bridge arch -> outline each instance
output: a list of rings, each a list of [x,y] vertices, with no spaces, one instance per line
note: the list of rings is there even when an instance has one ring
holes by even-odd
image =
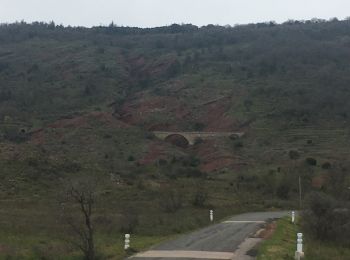
[[[185,136],[178,133],[173,133],[168,135],[163,139],[167,142],[182,148],[187,148],[190,144],[190,142]]]

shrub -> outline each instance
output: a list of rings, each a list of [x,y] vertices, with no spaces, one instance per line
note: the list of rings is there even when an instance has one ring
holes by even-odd
[[[295,150],[290,150],[289,153],[289,158],[293,160],[295,160],[299,158],[300,156],[299,152]]]
[[[16,129],[10,128],[6,128],[4,132],[4,138],[11,142],[17,143],[21,143],[27,141],[29,137],[29,135],[24,131],[19,131]]]
[[[120,231],[123,233],[134,233],[135,230],[139,224],[139,216],[135,210],[131,209],[125,209],[120,220]]]
[[[232,134],[228,137],[232,140],[235,140],[239,138],[240,137],[236,134]]]
[[[349,206],[342,202],[338,202],[332,197],[323,193],[318,192],[314,192],[308,195],[306,202],[306,208],[302,215],[302,225],[305,230],[316,239],[326,241],[333,241],[343,245],[350,245],[350,210]]]
[[[165,159],[162,158],[158,160],[159,167],[160,166],[168,165],[166,164],[168,163],[166,159]]]
[[[234,144],[234,148],[242,148],[244,146],[242,140],[235,140]]]
[[[154,133],[150,132],[146,132],[145,134],[145,138],[150,140],[154,140],[156,136],[155,137]]]
[[[309,157],[308,159],[307,157],[305,161],[308,165],[315,166],[317,165],[317,160],[313,158]]]
[[[202,189],[198,189],[194,195],[193,202],[192,204],[197,207],[204,207],[206,202],[207,202],[208,196],[208,195],[206,191]]]
[[[204,140],[202,138],[198,137],[196,139],[195,137],[194,145],[197,145],[203,143]]]
[[[247,112],[248,111],[249,112],[252,105],[253,105],[253,101],[248,99],[246,100],[244,100],[244,106]]]
[[[325,169],[330,169],[331,168],[331,164],[328,162],[326,162],[322,164],[322,168]]]
[[[184,167],[186,168],[181,168],[178,170],[178,174],[179,176],[183,176],[189,178],[204,178],[208,175],[207,174],[203,172],[196,168],[190,167]]]
[[[196,122],[193,127],[194,130],[197,131],[202,131],[205,127],[205,125],[204,124],[200,122]]]
[[[197,167],[200,163],[200,159],[197,157],[193,156],[189,156],[189,157],[182,158],[182,165],[184,166]]]
[[[290,185],[287,183],[281,183],[277,188],[276,193],[277,195],[280,199],[284,199],[285,200],[289,198],[290,189],[291,189]]]
[[[130,157],[129,155],[127,160],[130,161],[135,161],[135,160],[134,156],[130,155]]]
[[[165,190],[167,191],[163,191],[162,195],[160,198],[159,204],[163,211],[169,213],[173,213],[179,210],[183,205],[183,198],[181,193],[176,190]]]

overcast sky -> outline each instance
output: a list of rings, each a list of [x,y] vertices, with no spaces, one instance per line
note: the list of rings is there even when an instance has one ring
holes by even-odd
[[[175,23],[191,23],[197,25],[217,24],[224,25],[244,24],[254,22],[272,21],[281,22],[291,19],[310,19],[314,17],[328,19],[334,17],[342,19],[350,16],[350,0],[0,0],[0,23],[19,21],[23,20],[28,22],[37,21],[54,21],[58,24],[81,26],[107,25],[112,21],[118,25],[128,26],[149,27],[168,25]]]

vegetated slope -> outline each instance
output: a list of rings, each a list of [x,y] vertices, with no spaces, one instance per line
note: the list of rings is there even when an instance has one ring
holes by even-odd
[[[241,211],[296,207],[299,175],[301,180],[303,195],[312,190],[321,190],[334,195],[339,199],[349,199],[348,148],[350,141],[349,135],[350,21],[303,21],[288,22],[281,25],[266,23],[233,27],[178,25],[149,29],[118,27],[72,28],[40,23],[27,24],[21,23],[0,26],[0,178],[1,237],[0,257],[16,257],[21,259],[54,258],[76,259],[77,253],[64,243],[72,236],[60,221],[61,205],[58,198],[71,182],[92,177],[97,183],[94,218],[98,251],[112,257],[122,249],[119,234],[127,232],[137,235],[135,242],[144,245],[161,237],[189,230],[207,224],[209,208],[214,209],[216,219]],[[151,132],[156,131],[245,131],[244,138],[197,139],[194,145],[179,147],[158,139]]]
[[[2,160],[6,164],[10,158],[26,157],[30,154],[41,159],[43,154],[52,160],[58,159],[79,162],[81,169],[93,167],[97,172],[134,171],[147,171],[141,167],[156,165],[151,171],[159,171],[159,161],[170,163],[192,157],[193,163],[189,166],[209,173],[214,171],[231,172],[259,172],[276,176],[287,167],[300,167],[299,171],[304,172],[310,182],[315,177],[321,178],[321,187],[327,178],[325,170],[338,167],[347,157],[346,147],[349,143],[348,120],[349,113],[350,51],[350,21],[329,21],[313,20],[304,22],[289,22],[279,25],[268,23],[240,26],[229,28],[211,25],[199,28],[191,25],[178,25],[149,29],[118,27],[73,28],[39,23],[2,25],[0,29],[0,113],[2,137]],[[247,136],[240,140],[220,139],[214,140],[199,140],[195,146],[185,149],[172,146],[154,138],[149,132],[155,130],[198,131],[245,131]],[[309,157],[317,161],[306,168],[304,161]],[[108,139],[120,138],[124,141],[115,141],[114,146]],[[32,167],[41,169],[41,160]],[[294,159],[290,156],[291,152],[297,154]],[[130,171],[128,164],[135,168]]]

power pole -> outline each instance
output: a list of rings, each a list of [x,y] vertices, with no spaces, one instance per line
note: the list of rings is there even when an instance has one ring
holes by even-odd
[[[299,174],[299,210],[303,209],[302,208],[302,197],[301,182],[301,178]]]

